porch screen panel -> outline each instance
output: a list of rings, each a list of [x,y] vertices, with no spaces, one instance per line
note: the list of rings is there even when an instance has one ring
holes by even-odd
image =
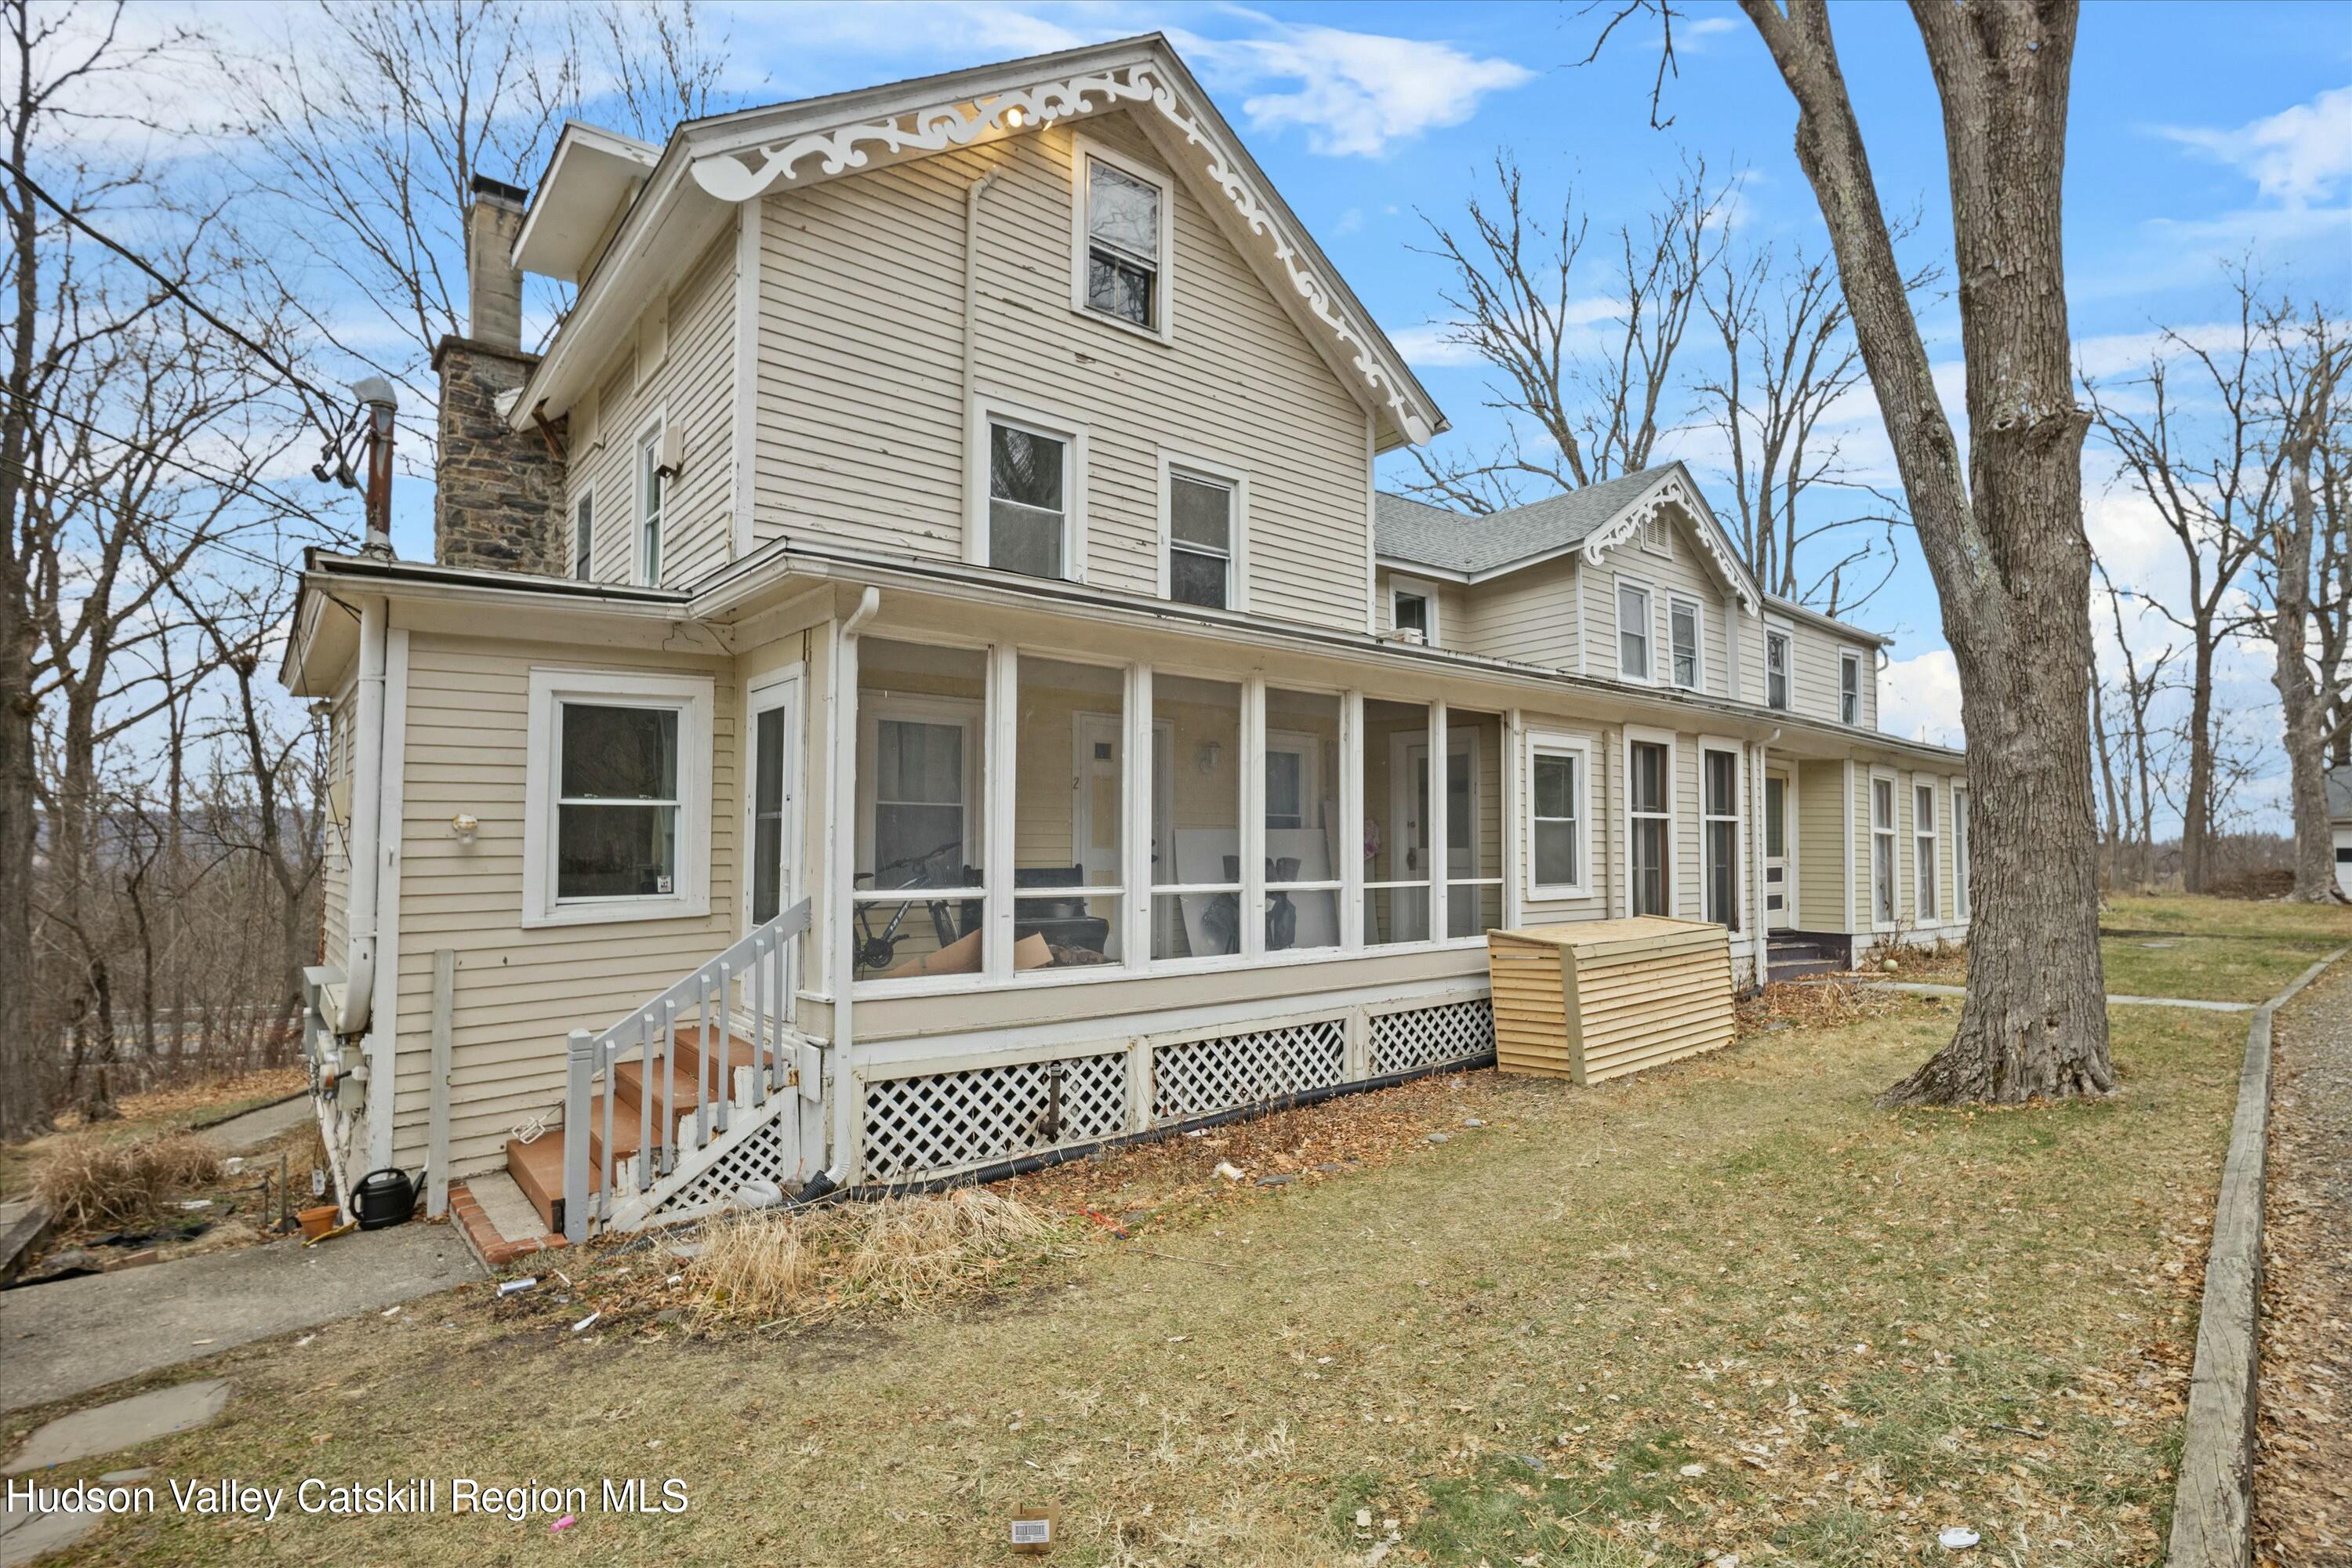
[[[1338,694],[1302,692],[1268,687],[1265,705],[1265,952],[1338,947],[1340,942],[1340,886],[1347,847],[1339,840],[1339,736],[1341,700]]]
[[[1501,804],[1502,724],[1499,715],[1448,708],[1446,714],[1446,832],[1447,935],[1457,940],[1476,937],[1502,926],[1502,830]]]
[[[1152,958],[1172,960],[1235,954],[1242,951],[1241,868],[1242,783],[1241,687],[1236,684],[1155,671],[1153,694],[1152,839]]]
[[[1665,916],[1671,912],[1668,848],[1671,825],[1669,800],[1669,748],[1663,743],[1636,741],[1629,746],[1628,801],[1632,914]]]
[[[1429,710],[1426,705],[1368,698],[1362,703],[1363,843],[1356,847],[1363,860],[1363,942],[1368,947],[1430,939]]]
[[[1014,968],[1089,966],[1121,962],[1119,897],[1126,882],[1121,855],[1121,781],[1125,745],[1125,675],[1120,668],[1067,663],[1024,654],[1017,659],[1018,716],[1015,732],[1013,910]]]
[[[850,932],[856,978],[894,981],[981,972],[985,901],[983,757],[987,727],[987,655],[981,650],[929,647],[867,637],[859,643],[855,805],[856,854]]]

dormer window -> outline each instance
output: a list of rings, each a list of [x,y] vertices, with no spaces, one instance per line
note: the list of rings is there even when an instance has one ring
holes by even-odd
[[[1164,175],[1081,138],[1077,142],[1073,304],[1087,312],[1156,336],[1167,337],[1171,192]]]

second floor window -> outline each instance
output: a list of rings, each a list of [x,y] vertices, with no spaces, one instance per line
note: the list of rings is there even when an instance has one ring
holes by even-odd
[[[1392,626],[1397,632],[1414,634],[1425,644],[1431,640],[1431,618],[1429,599],[1423,594],[1400,589],[1394,592],[1392,601]]]
[[[1791,637],[1787,632],[1767,630],[1766,637],[1766,698],[1769,708],[1785,710],[1790,707],[1790,671],[1792,649]]]
[[[1672,684],[1680,689],[1696,690],[1700,682],[1700,656],[1699,605],[1692,601],[1673,598],[1670,602],[1671,665]]]
[[[663,510],[667,485],[661,465],[661,430],[656,426],[642,438],[638,453],[640,521],[640,582],[646,586],[658,586],[661,581]]]
[[[988,565],[1045,579],[1066,577],[1069,445],[1062,439],[1002,421],[992,421],[989,433],[989,468]]]
[[[1858,727],[1862,721],[1861,657],[1850,651],[1841,654],[1840,684],[1841,721],[1848,726]]]
[[[1170,476],[1168,595],[1176,602],[1220,609],[1233,607],[1233,537],[1234,490],[1230,484],[1187,475]]]
[[[1643,681],[1652,680],[1652,600],[1648,589],[1631,584],[1620,584],[1617,590],[1618,631],[1620,646],[1620,674],[1622,679]]]
[[[1092,156],[1087,159],[1085,300],[1089,309],[1152,331],[1160,331],[1161,317],[1160,257],[1162,191],[1156,185]]]

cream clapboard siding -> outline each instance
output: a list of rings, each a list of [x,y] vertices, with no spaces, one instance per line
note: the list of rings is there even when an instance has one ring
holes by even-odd
[[[1467,588],[1468,622],[1461,647],[1464,651],[1562,669],[1574,669],[1578,664],[1577,561],[1572,554]]]
[[[641,507],[635,458],[639,442],[659,417],[682,435],[684,468],[664,501],[663,583],[674,586],[689,584],[724,563],[732,553],[733,241],[731,235],[716,243],[697,260],[676,292],[646,308],[631,345],[608,364],[572,417],[572,451],[562,530],[565,571],[573,558],[580,498],[593,491],[591,574],[598,582],[637,582],[636,542]]]
[[[1437,645],[1463,652],[1485,651],[1475,647],[1475,611],[1471,597],[1477,591],[1460,584],[1416,577],[1381,568],[1376,573],[1374,621],[1378,631],[1384,633],[1395,631],[1393,588],[1402,586],[1428,595],[1435,601],[1437,618]]]
[[[601,1028],[721,950],[736,932],[738,804],[735,738],[739,692],[730,669],[713,661],[606,655],[580,647],[463,638],[417,632],[411,636],[400,900],[399,1026],[394,1123],[395,1160],[413,1166],[426,1147],[433,951],[456,951],[450,1171],[457,1176],[500,1164],[510,1128],[562,1107],[567,1033],[574,1027]],[[714,675],[710,912],[702,918],[524,930],[520,928],[530,670],[535,666],[709,673]],[[480,820],[476,844],[462,846],[449,831],[450,817],[462,811]]]
[[[1803,761],[1793,767],[1797,898],[1794,924],[1801,929],[1836,931],[1846,927],[1845,765],[1843,762]]]
[[[322,964],[341,967],[349,947],[350,821],[336,819],[331,810],[327,820],[321,867],[323,910]],[[348,814],[352,789],[352,729],[356,708],[354,685],[347,685],[333,699],[329,721],[327,797]]]
[[[982,200],[978,379],[981,389],[1070,416],[1088,427],[1087,576],[1097,586],[1149,594],[1156,590],[1161,447],[1248,473],[1251,607],[1271,616],[1352,629],[1362,627],[1369,474],[1365,414],[1193,198],[1180,185],[1174,205],[1174,342],[1162,344],[1069,308],[1072,135],[1056,127],[982,151],[953,152],[765,199],[755,531],[761,540],[787,531],[940,559],[962,554],[965,411],[958,406],[965,192],[992,165],[1000,175]],[[1085,135],[1154,166],[1161,161],[1124,114],[1088,119]]]
[[[1687,540],[1678,532],[1672,535],[1673,555],[1664,558],[1632,543],[1609,552],[1600,563],[1582,567],[1576,575],[1584,626],[1591,629],[1583,673],[1601,679],[1617,679],[1619,668],[1617,593],[1620,583],[1643,584],[1651,590],[1654,684],[1665,686],[1670,677],[1670,595],[1696,600],[1701,608],[1701,692],[1717,696],[1730,695],[1722,590],[1706,568],[1693,555]]]

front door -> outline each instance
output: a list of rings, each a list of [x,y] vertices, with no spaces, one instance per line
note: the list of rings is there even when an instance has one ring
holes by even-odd
[[[752,688],[747,695],[748,725],[751,742],[745,840],[750,862],[746,879],[746,931],[775,918],[796,900],[796,861],[800,693],[799,677],[795,673]],[[789,1017],[798,977],[795,963],[797,942],[779,952],[765,980],[772,996],[785,999],[779,1015]]]
[[[1786,772],[1772,769],[1766,773],[1764,810],[1764,861],[1766,922],[1767,931],[1791,927],[1794,923],[1793,889],[1787,850],[1790,785]]]

